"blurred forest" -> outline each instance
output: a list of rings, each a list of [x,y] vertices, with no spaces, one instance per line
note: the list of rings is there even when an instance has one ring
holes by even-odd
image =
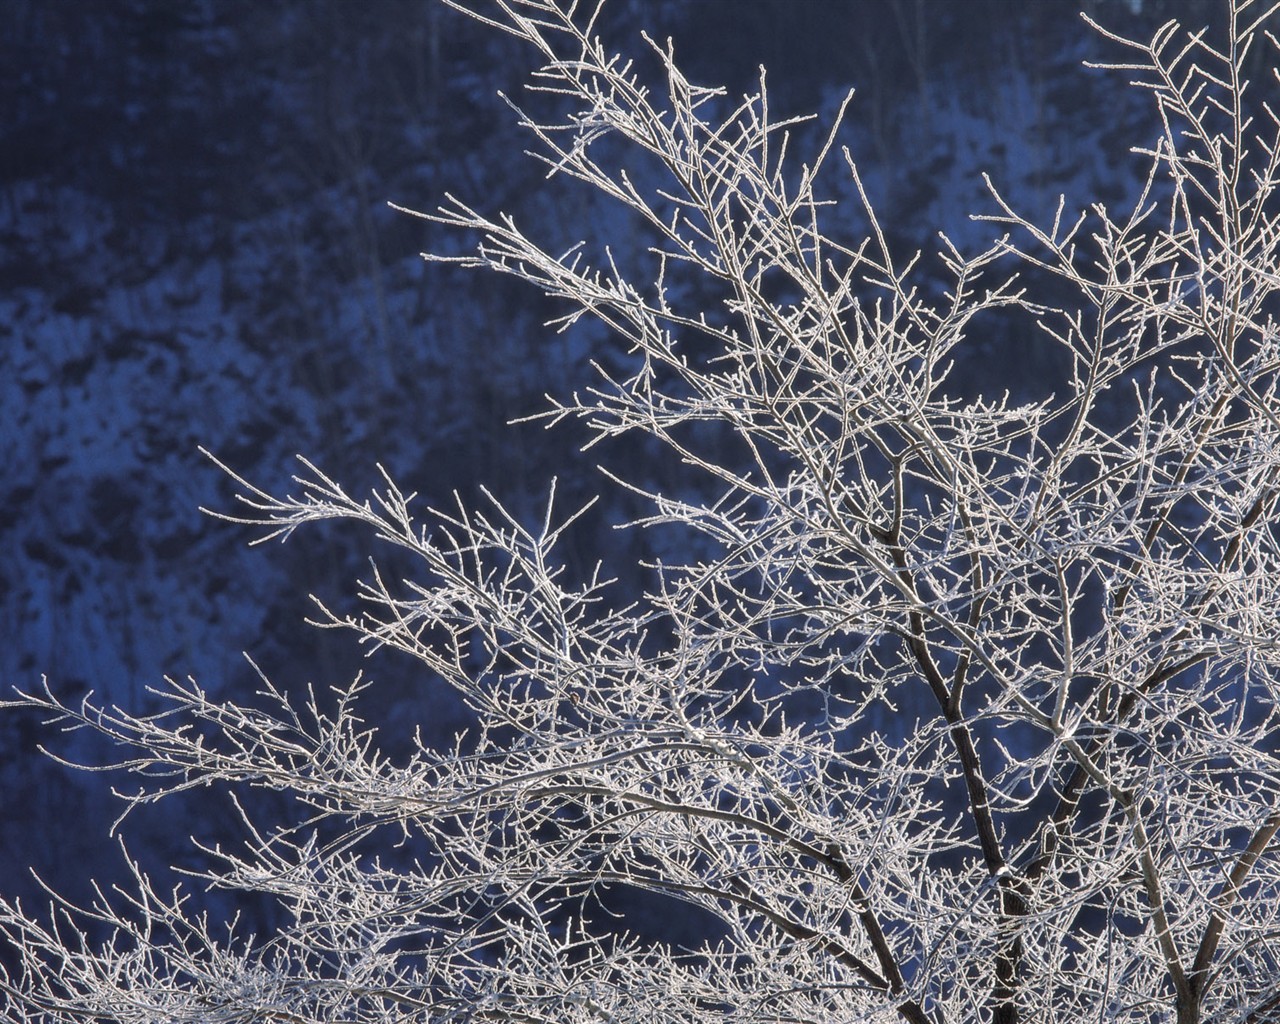
[[[87,4],[8,0],[0,43],[0,467],[0,684],[26,689],[41,685],[142,709],[162,675],[193,676],[214,695],[255,687],[243,650],[282,688],[341,684],[362,670],[376,683],[369,696],[388,748],[465,728],[463,712],[402,659],[356,650],[347,636],[306,627],[310,593],[341,610],[367,563],[366,537],[337,533],[250,551],[247,532],[209,519],[198,508],[232,510],[232,485],[196,451],[201,444],[249,480],[279,492],[300,452],[358,495],[375,482],[377,462],[431,505],[474,500],[485,484],[522,515],[538,515],[553,476],[566,512],[601,488],[595,464],[616,465],[660,491],[685,486],[675,468],[628,442],[578,455],[575,429],[503,424],[546,407],[543,396],[591,383],[590,358],[619,367],[627,357],[591,324],[558,335],[542,325],[558,310],[513,284],[422,264],[419,251],[460,251],[469,244],[388,209],[387,202],[431,210],[448,191],[486,211],[506,210],[534,237],[642,250],[635,226],[520,155],[525,142],[499,90],[520,103],[533,56],[441,4],[419,0],[124,0]],[[641,30],[673,44],[686,74],[740,97],[767,66],[774,116],[819,113],[791,144],[803,161],[848,89],[858,90],[843,134],[901,251],[934,250],[937,229],[974,248],[993,233],[967,216],[991,208],[979,175],[987,171],[1022,208],[1050,215],[1060,192],[1072,207],[1133,197],[1142,165],[1122,155],[1155,132],[1140,95],[1080,62],[1110,52],[1079,18],[1077,0],[610,0],[600,27],[613,47],[638,52]],[[83,898],[89,877],[114,878],[120,855],[105,837],[120,807],[106,792],[126,777],[72,772],[36,752],[41,745],[68,759],[100,763],[111,754],[13,713],[0,716],[0,875],[9,894],[37,894],[28,865],[58,889]],[[135,816],[122,827],[132,853],[150,867],[199,866],[185,839],[235,834],[230,808],[208,799]],[[643,585],[638,563],[666,542],[660,533],[613,532],[631,499],[612,491],[575,534],[577,570],[606,555],[623,591]],[[1119,31],[1144,34],[1172,16],[1191,26],[1221,21],[1222,6],[1209,0],[1088,0],[1089,13]],[[978,365],[1012,389],[1035,389],[1049,357],[1017,337],[976,339]],[[836,166],[828,188],[853,235],[858,209]]]

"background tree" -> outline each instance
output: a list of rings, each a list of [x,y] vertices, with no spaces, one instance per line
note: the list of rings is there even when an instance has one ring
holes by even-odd
[[[1159,113],[1147,188],[1128,215],[1095,208],[1039,227],[991,191],[1003,237],[973,256],[943,240],[937,264],[893,254],[850,154],[829,142],[797,167],[763,89],[738,103],[684,79],[667,44],[649,45],[667,83],[660,97],[594,36],[598,11],[523,0],[475,16],[530,43],[542,62],[525,123],[550,171],[595,188],[633,216],[626,251],[588,242],[555,256],[518,229],[452,198],[430,220],[481,236],[474,254],[450,259],[516,276],[563,304],[563,330],[590,313],[624,341],[633,361],[577,395],[553,399],[549,419],[581,418],[599,442],[638,433],[663,446],[688,479],[661,491],[611,475],[649,504],[634,524],[688,534],[633,604],[613,600],[608,569],[571,581],[556,554],[578,515],[554,507],[535,525],[492,505],[422,510],[391,481],[363,502],[307,462],[299,496],[277,498],[240,478],[244,515],[274,538],[314,520],[355,519],[395,549],[362,586],[365,615],[320,613],[320,622],[410,654],[465,698],[476,723],[451,746],[389,760],[357,715],[361,681],[300,708],[265,679],[256,703],[213,702],[195,682],[170,682],[161,716],[64,703],[47,688],[13,702],[118,740],[143,786],[134,803],[217,783],[243,808],[244,842],[213,847],[209,884],[276,899],[283,919],[266,937],[192,913],[138,872],[136,889],[39,919],[6,902],[0,922],[22,963],[0,982],[13,1021],[759,1020],[1264,1021],[1279,1015],[1276,728],[1280,582],[1274,509],[1280,468],[1275,292],[1280,280],[1280,122],[1243,79],[1280,6],[1236,2],[1220,39],[1167,24],[1146,44],[1107,34]],[[1013,318],[1057,353],[1060,377],[1026,403],[956,384],[974,337]],[[690,904],[707,919],[709,939],[690,948],[626,935],[607,914],[614,887]],[[841,159],[867,226],[862,239],[822,231],[821,171]],[[260,821],[240,792],[259,786],[293,795],[297,821]]]

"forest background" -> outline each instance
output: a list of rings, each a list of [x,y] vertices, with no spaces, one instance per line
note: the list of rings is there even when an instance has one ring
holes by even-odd
[[[554,475],[567,508],[598,490],[592,462],[644,467],[645,448],[620,446],[574,462],[565,456],[584,439],[572,427],[494,426],[543,407],[543,394],[583,384],[604,347],[597,327],[553,335],[541,326],[553,312],[517,284],[423,268],[418,251],[458,244],[387,208],[387,201],[428,209],[450,191],[518,216],[531,233],[573,244],[587,222],[616,244],[627,236],[599,222],[615,214],[580,195],[548,203],[537,164],[511,160],[522,141],[498,90],[518,94],[526,63],[511,43],[432,2],[322,0],[122,0],[94,5],[11,0],[0,40],[0,551],[0,686],[30,689],[44,676],[65,700],[83,692],[139,711],[162,675],[194,676],[213,694],[250,692],[256,679],[241,650],[283,687],[344,682],[360,669],[377,682],[365,703],[390,751],[418,725],[445,736],[466,723],[411,663],[386,652],[366,663],[346,638],[305,628],[311,593],[339,603],[368,556],[356,535],[290,544],[266,557],[245,547],[248,534],[202,516],[200,507],[227,508],[229,482],[197,452],[201,444],[253,481],[280,492],[300,451],[359,494],[375,481],[376,461],[434,502],[490,485],[511,509],[533,515]],[[1080,69],[1103,45],[1079,20],[1077,0],[613,0],[603,32],[629,46],[641,30],[672,39],[692,79],[747,92],[764,64],[780,114],[819,113],[818,133],[850,86],[858,90],[844,134],[898,251],[933,246],[932,232],[984,244],[991,229],[967,218],[990,207],[979,175],[987,171],[1023,210],[1132,198],[1141,167],[1107,158],[1129,144],[1147,112],[1114,75]],[[120,809],[107,790],[121,779],[73,772],[36,752],[41,744],[74,761],[97,761],[90,737],[50,734],[33,715],[0,715],[0,877],[6,896],[37,893],[28,865],[72,899],[121,870],[120,853],[103,838]],[[184,837],[217,838],[229,811],[191,801],[130,818],[129,851],[151,870],[191,856]],[[1143,38],[1170,16],[1192,26],[1213,21],[1219,5],[1199,0],[1089,0],[1088,12],[1120,33]],[[574,535],[580,561],[611,548],[633,565],[661,538],[610,529],[633,510],[602,502]],[[993,335],[976,365],[1016,393],[1034,391],[1047,350]],[[654,468],[653,488],[679,487]]]

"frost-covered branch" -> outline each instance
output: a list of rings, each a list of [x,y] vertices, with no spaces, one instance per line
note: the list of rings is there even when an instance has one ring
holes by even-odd
[[[648,502],[636,523],[685,530],[691,552],[648,567],[647,593],[622,594],[607,552],[586,579],[573,579],[559,550],[578,518],[555,507],[532,526],[487,493],[484,507],[421,503],[390,480],[361,500],[304,459],[294,495],[274,496],[236,475],[241,507],[224,518],[281,538],[317,520],[349,520],[397,550],[372,564],[356,615],[318,605],[318,623],[418,659],[426,683],[460,693],[475,721],[467,736],[392,760],[359,716],[360,680],[326,700],[299,700],[267,681],[252,702],[215,701],[190,680],[157,689],[158,714],[63,703],[52,686],[10,702],[112,739],[144,802],[198,787],[265,788],[293,795],[301,820],[281,827],[237,801],[244,842],[206,847],[208,885],[269,896],[283,911],[277,933],[253,937],[194,914],[137,872],[135,889],[40,917],[0,904],[0,926],[20,957],[0,982],[9,1019],[25,1021],[544,1021],[945,1022],[1262,1021],[1278,1006],[1280,719],[1280,375],[1280,120],[1246,93],[1243,71],[1280,7],[1237,0],[1221,48],[1171,22],[1146,43],[1104,32],[1155,104],[1148,181],[1130,212],[1058,210],[1049,227],[1032,222],[989,182],[999,238],[970,256],[944,237],[938,255],[893,253],[850,151],[837,168],[838,123],[797,163],[801,122],[775,122],[765,87],[736,103],[683,77],[671,45],[644,41],[661,89],[595,37],[596,8],[550,0],[498,0],[473,16],[526,42],[540,66],[518,115],[550,177],[595,190],[633,216],[638,238],[551,252],[508,217],[451,197],[427,219],[477,240],[462,265],[517,277],[560,303],[559,329],[594,317],[626,351],[585,390],[552,398],[548,419],[580,418],[595,445],[642,434],[689,473],[684,490],[665,492],[614,467],[605,480]],[[957,372],[992,328],[1034,332],[1061,352],[1062,376],[1035,402],[976,392]],[[611,887],[701,915],[712,937],[692,948],[616,934],[600,904]],[[838,210],[820,191],[829,174],[846,173],[859,210]]]

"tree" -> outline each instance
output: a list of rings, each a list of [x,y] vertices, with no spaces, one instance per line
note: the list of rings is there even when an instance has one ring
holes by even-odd
[[[392,481],[363,501],[305,461],[300,496],[275,497],[236,476],[245,510],[229,520],[266,526],[265,541],[316,520],[356,520],[417,566],[409,579],[374,568],[357,617],[321,610],[321,622],[417,658],[475,714],[473,732],[393,763],[357,714],[362,682],[302,707],[265,679],[257,705],[211,700],[195,682],[168,681],[161,716],[63,702],[47,687],[11,702],[118,740],[145,787],[134,803],[212,784],[291,793],[307,813],[289,828],[262,825],[244,803],[244,849],[212,848],[211,884],[276,900],[285,919],[270,937],[225,931],[137,873],[137,890],[39,919],[6,902],[0,923],[21,963],[2,980],[6,1018],[15,1021],[864,1021],[1263,1021],[1280,1019],[1280,761],[1280,534],[1273,518],[1280,486],[1280,332],[1274,318],[1280,278],[1280,122],[1267,104],[1251,105],[1240,68],[1278,40],[1266,27],[1280,6],[1235,2],[1221,44],[1168,23],[1146,44],[1103,32],[1158,113],[1145,190],[1126,216],[1099,207],[1037,227],[990,186],[1000,238],[975,256],[943,240],[938,264],[893,255],[848,151],[842,157],[868,230],[853,243],[821,228],[820,167],[839,162],[834,126],[809,165],[788,163],[788,123],[771,122],[765,87],[736,106],[681,76],[669,45],[649,44],[667,86],[660,97],[594,37],[597,14],[551,0],[500,0],[488,23],[531,44],[547,116],[521,115],[549,169],[598,190],[632,214],[651,244],[646,252],[552,255],[516,227],[453,199],[428,219],[481,237],[464,264],[516,276],[565,304],[564,328],[586,315],[604,323],[633,353],[631,369],[550,406],[550,420],[579,417],[599,441],[630,433],[649,438],[704,483],[681,493],[641,493],[651,510],[641,521],[687,532],[694,555],[652,566],[645,596],[618,600],[603,569],[574,582],[556,555],[577,514],[527,524],[500,506],[422,510]],[[1032,332],[1057,348],[1062,372],[1051,394],[1021,403],[956,384],[983,331]],[[611,886],[692,905],[720,930],[688,950],[615,932],[597,904]]]

